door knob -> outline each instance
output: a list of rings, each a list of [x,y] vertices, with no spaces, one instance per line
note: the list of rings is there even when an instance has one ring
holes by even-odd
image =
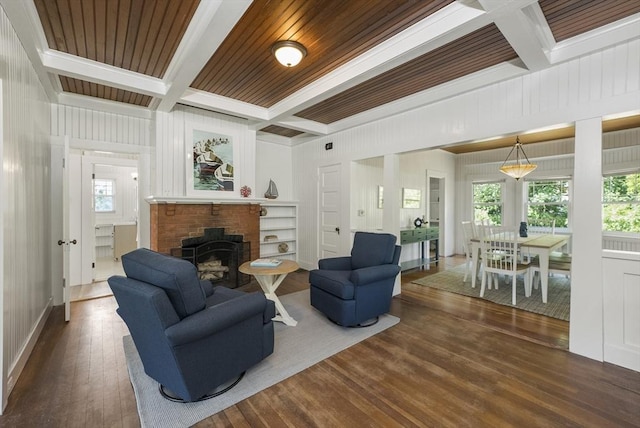
[[[59,246],[64,244],[67,242],[63,240],[58,240],[57,243]],[[75,239],[72,240],[68,242],[71,244],[77,245],[75,244],[77,244],[77,240]]]
[[[340,232],[340,228],[338,227],[336,227],[335,230],[339,235]]]

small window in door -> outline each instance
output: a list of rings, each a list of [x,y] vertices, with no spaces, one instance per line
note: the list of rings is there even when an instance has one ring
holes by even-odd
[[[94,179],[94,210],[98,213],[104,213],[115,212],[115,181],[111,179]]]

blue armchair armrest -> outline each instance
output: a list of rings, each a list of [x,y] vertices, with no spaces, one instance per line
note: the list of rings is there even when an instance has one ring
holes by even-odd
[[[399,272],[401,268],[397,265],[390,264],[386,265],[383,265],[367,267],[355,270],[351,274],[350,280],[353,284],[358,285],[371,283],[389,278],[395,277]]]
[[[343,257],[338,257],[322,259],[318,262],[319,269],[324,270],[352,270],[351,263],[351,256],[345,256]]]
[[[185,318],[181,321],[166,329],[165,333],[172,346],[177,346],[186,344],[209,337],[213,334],[236,325],[242,321],[258,314],[262,317],[264,311],[267,306],[264,294],[256,292],[233,299],[208,308]]]
[[[214,293],[214,289],[213,285],[210,280],[200,280],[200,284],[206,297],[210,296]]]

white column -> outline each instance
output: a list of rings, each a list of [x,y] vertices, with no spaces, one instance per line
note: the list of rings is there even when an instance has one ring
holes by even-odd
[[[597,117],[576,122],[573,188],[573,212],[580,215],[573,215],[572,228],[572,258],[570,332],[570,351],[599,361],[603,361],[603,295],[602,272],[602,133],[601,118]]]
[[[383,231],[394,234],[398,239],[398,245],[400,238],[400,167],[399,156],[395,154],[388,154],[384,156],[383,180],[384,192],[383,219]],[[401,286],[400,275],[398,275],[394,287],[393,296],[401,293]]]

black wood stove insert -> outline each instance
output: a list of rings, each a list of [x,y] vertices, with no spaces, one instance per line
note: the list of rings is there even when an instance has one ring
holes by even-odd
[[[220,285],[230,288],[236,288],[249,282],[251,277],[238,271],[239,266],[243,263],[250,260],[251,255],[250,248],[250,242],[243,242],[243,235],[226,235],[223,228],[205,228],[204,235],[197,237],[182,239],[182,247],[171,249],[171,255],[182,258],[191,262],[198,268],[198,273],[201,279],[208,279],[216,286]]]

